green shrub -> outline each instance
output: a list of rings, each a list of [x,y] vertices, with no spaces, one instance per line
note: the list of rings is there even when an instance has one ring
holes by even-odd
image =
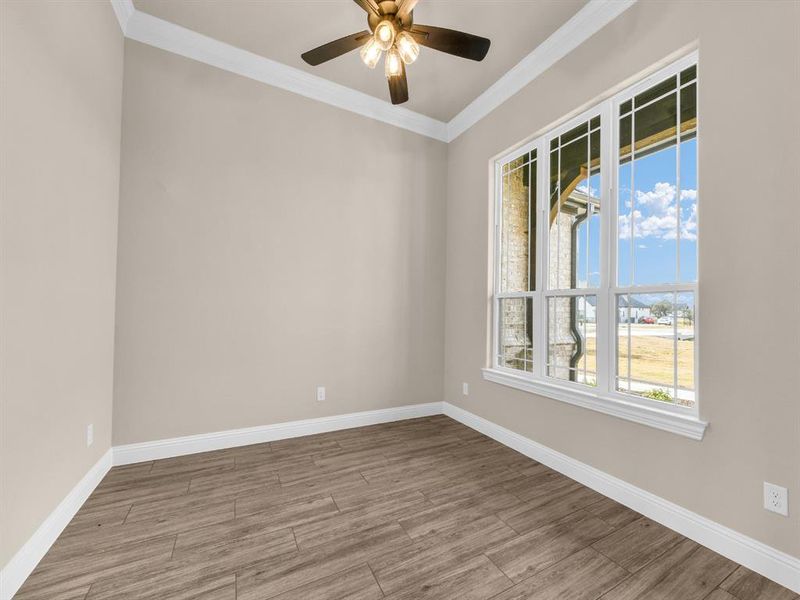
[[[649,390],[641,395],[645,397],[659,401],[666,402],[673,402],[673,398],[670,393],[663,389],[657,389],[653,390]]]

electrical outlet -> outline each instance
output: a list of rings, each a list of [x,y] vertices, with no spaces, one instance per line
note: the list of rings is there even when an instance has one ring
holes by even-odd
[[[464,396],[468,396],[469,394],[469,385],[467,382],[463,382],[462,385],[462,392]]]
[[[316,399],[319,403],[326,400],[326,391],[324,386],[318,386],[316,392]]]
[[[90,447],[93,443],[93,437],[94,439],[93,430],[93,424],[89,424],[87,425],[86,436],[86,441],[87,447]]]
[[[784,516],[788,516],[788,491],[786,488],[765,482],[764,483],[764,509]]]

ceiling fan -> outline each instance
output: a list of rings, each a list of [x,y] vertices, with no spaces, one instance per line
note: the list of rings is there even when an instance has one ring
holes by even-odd
[[[409,65],[417,59],[421,45],[446,53],[480,62],[486,56],[491,43],[489,39],[454,30],[413,23],[413,11],[419,0],[353,0],[367,12],[369,29],[339,39],[320,46],[301,55],[308,64],[316,66],[360,47],[361,60],[370,68],[374,68],[385,51],[385,72],[388,82],[392,104],[401,104],[409,99],[405,65]]]

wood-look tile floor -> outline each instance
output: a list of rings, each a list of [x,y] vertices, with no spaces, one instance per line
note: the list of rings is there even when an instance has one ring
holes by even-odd
[[[17,599],[75,600],[136,599],[183,600],[371,600],[375,599],[468,600],[596,600],[666,599],[671,600],[797,600],[798,596],[717,554],[563,476],[443,416],[437,416],[114,468],[109,472],[18,593]]]

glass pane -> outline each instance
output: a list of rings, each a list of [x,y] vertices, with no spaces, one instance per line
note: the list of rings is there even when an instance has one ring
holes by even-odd
[[[634,107],[638,109],[649,102],[670,91],[676,89],[677,81],[677,76],[672,76],[667,79],[653,86],[647,90],[634,97]]]
[[[635,153],[638,158],[659,150],[661,147],[674,145],[675,128],[677,120],[677,93],[672,93],[634,112],[634,119]]]
[[[620,154],[620,163],[618,175],[618,197],[617,208],[618,214],[617,237],[617,284],[623,288],[632,285],[632,245],[631,228],[633,200],[633,164],[630,158],[630,142],[632,138],[632,116],[627,116],[620,120],[619,126]]]
[[[629,370],[630,355],[629,348],[630,337],[629,332],[630,322],[629,295],[619,295],[617,298],[617,317],[616,321],[617,331],[617,355],[616,359],[618,384],[617,389],[621,391],[630,391]]]
[[[680,200],[680,222],[679,237],[680,269],[679,278],[681,283],[693,283],[697,281],[697,240],[698,224],[697,153],[697,139],[693,137],[687,141],[682,142],[680,148],[680,183],[681,187]]]
[[[525,164],[529,161],[529,154],[526,153],[514,159],[507,163],[508,169],[510,171],[518,168]]]
[[[596,385],[596,296],[578,296],[574,297],[548,297],[547,333],[547,375],[559,379],[590,385]]]
[[[532,372],[533,358],[532,340],[533,336],[533,303],[531,298],[505,298],[499,300],[498,359],[498,366],[525,371]]]
[[[634,260],[632,265],[633,277],[633,285],[649,285],[676,282],[677,256],[677,201],[676,197],[677,151],[675,145],[635,160],[633,165],[634,177],[634,199],[631,217],[631,230]]]
[[[551,152],[548,257],[549,289],[579,289],[599,286],[600,244],[600,130],[589,132],[589,122],[585,122],[560,136],[560,143]],[[593,123],[600,117],[594,117]]]
[[[618,346],[617,364],[618,390],[665,402],[675,402],[676,371],[675,350],[677,341],[679,357],[687,352],[676,333],[682,331],[685,327],[675,320],[679,316],[685,320],[686,308],[680,310],[674,293],[659,294],[639,294],[621,295],[617,297],[618,320],[617,330]],[[683,404],[684,394],[679,393],[678,397]],[[678,361],[679,366],[685,358]]]
[[[593,167],[590,171],[588,190],[586,190],[588,204],[587,208],[588,212],[586,224],[587,231],[586,235],[587,273],[585,287],[579,283],[579,287],[595,288],[600,286],[600,255],[601,233],[600,198],[601,192],[600,169],[599,171],[601,146],[600,142],[600,130],[591,132],[590,139],[590,160]]]
[[[622,286],[653,285],[696,281],[697,264],[697,143],[696,82],[678,90],[677,77],[672,76],[634,98],[634,113],[619,120],[619,147],[617,245],[617,285]],[[686,69],[684,76],[689,77],[695,72]],[[679,94],[680,98],[680,129],[678,125]]]
[[[685,406],[693,406],[695,401],[694,363],[695,357],[695,312],[694,293],[679,293],[677,297],[676,310],[677,332],[677,369],[678,373],[677,390],[678,403]]]
[[[680,94],[681,108],[681,121],[682,125],[681,129],[682,137],[687,138],[693,134],[696,127],[697,107],[697,84],[693,83],[682,89]]]
[[[698,188],[697,182],[696,93],[696,84],[694,83],[681,90],[681,113],[680,176],[680,202],[679,257],[680,267],[679,278],[680,282],[697,282],[697,230],[698,222],[697,218]]]
[[[535,283],[536,187],[536,166],[535,152],[522,157],[534,160],[522,165],[517,158],[511,163],[518,165],[502,176],[501,228],[500,239],[500,292],[530,291],[534,289]]]
[[[697,67],[698,66],[694,65],[682,71],[680,75],[680,83],[683,85],[690,81],[693,81],[697,76]]]
[[[568,131],[560,136],[560,144],[562,147],[566,145],[570,142],[581,136],[586,134],[588,131],[588,121],[579,125]]]

